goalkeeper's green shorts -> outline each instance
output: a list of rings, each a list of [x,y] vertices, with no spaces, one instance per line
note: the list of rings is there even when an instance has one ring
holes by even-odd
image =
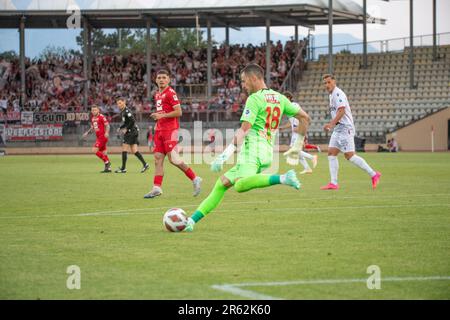
[[[246,140],[238,156],[236,165],[226,172],[224,176],[234,185],[237,179],[246,177],[261,173],[264,170],[270,168],[273,158],[273,148],[271,145],[264,143],[254,143],[250,140],[251,141]]]

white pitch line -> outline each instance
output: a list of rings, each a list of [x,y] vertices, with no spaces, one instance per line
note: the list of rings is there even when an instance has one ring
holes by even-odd
[[[252,282],[233,284],[229,284],[227,285],[240,287],[257,286],[286,286],[290,285],[329,284],[353,283],[356,282],[367,282],[367,278],[353,279],[328,279],[306,280],[285,281],[279,282]],[[384,277],[386,278],[381,277],[381,282],[411,281],[419,281],[450,280],[450,276],[428,276],[426,277]]]
[[[258,208],[254,210],[250,208],[244,209],[221,209],[214,211],[218,213],[223,213],[232,211],[233,213],[240,212],[250,212],[255,211],[259,212],[276,211],[282,210],[286,213],[292,213],[318,211],[326,211],[354,209],[373,209],[396,208],[421,207],[450,207],[450,203],[438,204],[434,203],[432,204],[411,204],[389,205],[374,205],[352,206],[343,206],[304,208],[299,206],[295,207],[269,208]],[[66,215],[42,215],[34,216],[30,215],[20,216],[0,216],[0,219],[22,219],[45,218],[68,217],[88,217],[95,216],[99,217],[108,216],[146,215],[155,214],[161,214],[160,210],[165,210],[170,207],[154,207],[152,208],[146,208],[125,210],[109,211],[85,213]],[[251,202],[234,202],[234,204],[262,203],[259,201],[253,201]],[[199,205],[184,205],[181,207],[195,207]],[[137,212],[145,210],[147,212]],[[151,212],[155,210],[159,212]],[[291,212],[287,211],[291,210]]]
[[[258,300],[283,300],[283,299],[259,293],[254,291],[242,289],[238,287],[231,285],[213,285],[212,288],[222,291],[226,292],[243,297]]]
[[[311,285],[332,284],[355,283],[366,283],[368,279],[320,279],[316,280],[302,280],[278,282],[265,282],[243,283],[232,284],[214,285],[211,287],[215,289],[236,295],[248,298],[266,300],[282,300],[282,298],[261,294],[255,291],[240,288],[243,287],[278,286],[301,285]],[[381,282],[391,282],[414,281],[435,281],[450,280],[450,276],[430,276],[428,277],[391,277],[381,278]]]

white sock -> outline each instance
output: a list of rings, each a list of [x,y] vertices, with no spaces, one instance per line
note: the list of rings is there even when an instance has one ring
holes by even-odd
[[[304,157],[300,157],[299,159],[299,163],[302,164],[305,170],[311,170],[311,169],[308,164],[305,158]]]
[[[364,159],[356,155],[354,155],[348,160],[352,163],[365,171],[372,177],[376,174],[374,170],[370,167]]]
[[[308,153],[301,151],[300,150],[299,156],[302,157],[303,157],[307,159],[312,160],[313,158],[313,156]]]
[[[338,183],[338,174],[339,164],[337,156],[328,156],[329,164],[329,168],[331,180],[331,183],[337,185]]]

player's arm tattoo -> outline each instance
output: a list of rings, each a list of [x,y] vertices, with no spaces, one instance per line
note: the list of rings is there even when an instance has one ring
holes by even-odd
[[[110,126],[111,125],[107,124],[105,126],[105,134],[109,135],[110,130]]]

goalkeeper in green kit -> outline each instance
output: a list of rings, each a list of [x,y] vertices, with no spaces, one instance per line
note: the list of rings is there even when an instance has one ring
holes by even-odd
[[[296,176],[295,171],[291,170],[282,175],[271,175],[261,174],[261,171],[270,167],[273,159],[273,141],[283,114],[289,117],[296,117],[299,121],[298,131],[299,137],[294,145],[283,155],[293,157],[298,156],[299,151],[302,150],[304,138],[310,121],[309,117],[298,105],[294,105],[283,95],[273,90],[267,88],[264,79],[264,71],[259,65],[250,64],[243,69],[240,76],[243,87],[249,94],[241,119],[241,126],[237,131],[231,144],[211,163],[211,170],[215,172],[221,171],[224,163],[232,156],[239,145],[243,144],[239,153],[236,165],[219,178],[210,194],[200,205],[191,217],[189,217],[184,231],[192,231],[196,223],[219,205],[226,191],[233,186],[238,193],[258,188],[263,188],[279,184],[290,186],[296,189],[300,189],[300,183]]]

